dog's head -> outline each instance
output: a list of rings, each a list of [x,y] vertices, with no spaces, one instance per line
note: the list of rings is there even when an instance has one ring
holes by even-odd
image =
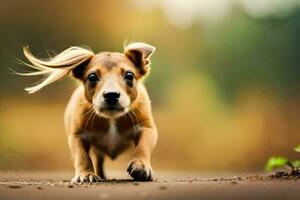
[[[77,69],[73,70],[73,75],[78,78],[83,82],[85,89],[85,95],[87,100],[92,103],[97,114],[107,117],[117,117],[127,112],[130,108],[131,103],[137,98],[138,90],[138,82],[149,70],[149,58],[154,51],[154,47],[141,43],[135,43],[126,47],[125,52],[121,53],[102,52],[96,55],[90,60],[86,66],[81,69]]]
[[[47,61],[43,61],[32,56],[27,47],[24,50],[25,55],[33,65],[30,66],[41,71],[28,73],[27,75],[36,75],[45,74],[49,76],[41,83],[33,87],[27,88],[25,89],[30,93],[35,92],[71,72],[73,76],[81,81],[85,89],[85,96],[87,101],[91,103],[96,113],[104,117],[111,118],[119,117],[129,111],[132,104],[136,99],[138,95],[138,88],[140,83],[140,79],[146,75],[150,69],[150,61],[149,59],[155,50],[155,47],[144,43],[134,43],[127,45],[124,49],[124,53],[108,52],[103,52],[96,54],[89,50],[77,47],[73,47],[66,50],[60,54]]]

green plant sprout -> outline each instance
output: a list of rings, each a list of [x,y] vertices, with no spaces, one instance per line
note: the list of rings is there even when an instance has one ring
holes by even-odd
[[[297,160],[291,161],[287,158],[282,156],[272,156],[267,162],[266,166],[265,167],[266,171],[272,171],[273,169],[282,167],[287,166],[291,168],[293,170],[299,168],[300,168],[300,160]],[[294,148],[295,151],[300,153],[300,144]]]

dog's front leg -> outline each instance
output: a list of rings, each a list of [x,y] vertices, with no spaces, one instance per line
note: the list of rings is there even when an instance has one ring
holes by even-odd
[[[153,173],[150,161],[151,154],[157,140],[157,132],[156,128],[143,128],[141,133],[139,133],[135,139],[135,148],[132,157],[131,161],[130,161],[128,166],[127,171],[131,177],[133,177],[134,180],[139,181],[152,181],[153,179]]]
[[[94,173],[92,162],[90,158],[88,153],[90,146],[90,144],[79,136],[74,134],[68,136],[68,141],[70,150],[74,165],[75,171],[75,176],[72,180],[71,183],[94,182],[101,181],[101,178]]]

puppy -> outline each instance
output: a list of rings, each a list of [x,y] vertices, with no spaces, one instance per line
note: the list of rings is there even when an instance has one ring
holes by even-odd
[[[154,46],[139,42],[137,43],[132,43],[124,47],[124,53],[110,52],[102,52],[95,54],[89,49],[78,47],[72,47],[65,50],[61,53],[47,60],[39,59],[32,55],[28,47],[24,47],[24,54],[31,64],[26,63],[26,65],[38,71],[26,73],[16,73],[20,75],[31,76],[42,75],[47,76],[42,82],[32,87],[24,88],[29,93],[33,93],[38,91],[44,87],[70,74],[81,82],[80,86],[73,93],[67,106],[64,119],[68,142],[75,170],[75,175],[71,182],[73,183],[88,182],[96,182],[105,179],[103,168],[103,163],[106,155],[113,159],[134,143],[134,148],[131,159],[128,165],[127,171],[132,178],[137,181],[149,181],[153,180],[153,173],[150,161],[151,153],[157,141],[157,130],[152,116],[151,105],[147,92],[143,84],[143,78],[150,72],[150,57],[155,50]]]

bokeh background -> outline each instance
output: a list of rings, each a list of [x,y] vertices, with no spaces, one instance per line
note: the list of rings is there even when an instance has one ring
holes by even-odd
[[[0,0],[0,169],[55,170],[72,170],[63,124],[63,111],[77,83],[67,78],[52,85],[33,95],[26,94],[23,89],[40,78],[22,77],[11,74],[9,67],[22,72],[29,70],[18,63],[17,58],[24,60],[21,49],[25,45],[29,45],[33,53],[39,57],[48,57],[47,51],[52,55],[74,45],[87,45],[96,52],[105,50],[122,51],[124,41],[143,41],[156,46],[157,50],[152,58],[152,71],[146,82],[153,104],[154,115],[159,131],[159,140],[152,159],[154,169],[161,169],[216,171],[243,171],[262,170],[267,159],[273,155],[283,155],[297,159],[297,154],[293,153],[293,147],[300,143],[300,0],[117,0],[106,1],[96,0],[79,1],[67,0],[25,0]],[[128,155],[123,155],[117,162],[107,162],[107,168],[126,169]]]

